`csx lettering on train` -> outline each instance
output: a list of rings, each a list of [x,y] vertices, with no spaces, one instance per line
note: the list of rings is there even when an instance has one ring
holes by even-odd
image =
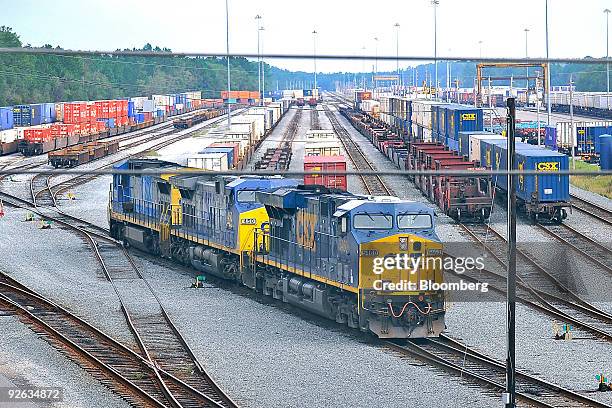
[[[476,114],[474,113],[465,113],[461,115],[461,119],[464,120],[476,120]]]

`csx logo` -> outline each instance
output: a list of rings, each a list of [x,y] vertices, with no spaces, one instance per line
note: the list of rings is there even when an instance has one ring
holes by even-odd
[[[559,171],[559,167],[560,163],[558,162],[541,162],[537,164],[537,170],[542,171]]]
[[[578,134],[583,135],[585,134],[585,130],[578,130]]]
[[[476,120],[476,114],[474,113],[465,113],[461,115],[461,119],[464,120]]]

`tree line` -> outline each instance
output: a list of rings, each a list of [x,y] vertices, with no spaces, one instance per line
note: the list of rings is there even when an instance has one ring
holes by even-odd
[[[174,93],[189,91],[202,91],[203,98],[218,98],[227,85],[226,58],[181,57],[95,56],[73,56],[34,54],[15,54],[5,53],[0,55],[0,107],[26,103],[106,99]],[[257,90],[257,63],[246,59],[231,57],[231,89],[242,90]],[[0,47],[31,47],[31,44],[23,44],[18,34],[9,27],[0,26]],[[170,52],[170,49],[146,44],[140,51]],[[269,67],[266,67],[266,81],[270,81]],[[44,48],[62,48],[45,43]],[[139,51],[135,48],[129,51]]]

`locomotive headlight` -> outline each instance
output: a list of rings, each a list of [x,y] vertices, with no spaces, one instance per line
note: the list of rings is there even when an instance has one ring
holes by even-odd
[[[403,251],[408,251],[409,243],[408,237],[400,237],[399,240],[399,249]]]

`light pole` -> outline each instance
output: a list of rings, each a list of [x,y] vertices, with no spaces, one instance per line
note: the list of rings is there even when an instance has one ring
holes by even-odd
[[[258,93],[260,101],[259,100],[261,106],[263,102],[263,96],[261,92],[261,69],[260,46],[260,27],[261,18],[262,18],[259,14],[255,16],[255,18],[257,26],[257,52],[258,58],[257,57],[258,68]]]
[[[363,89],[365,92],[366,88],[366,81],[365,62],[366,48],[364,44],[361,49],[362,49],[362,53],[363,57],[362,62],[362,81]]]
[[[395,23],[394,25],[396,33],[396,72],[398,79],[398,90],[400,86],[399,59],[399,31],[400,25],[399,23]]]
[[[608,59],[609,57],[609,15],[611,11],[609,9],[605,9],[604,12],[606,15],[606,61],[607,59],[606,66],[606,77],[607,91],[606,95],[607,107],[608,111],[610,108],[609,98],[610,88],[610,75],[609,68],[610,68]]]
[[[549,61],[548,62],[549,56],[549,38],[548,15],[548,0],[545,0],[545,27],[546,49],[546,57],[547,61],[546,78],[545,77],[546,85],[546,89],[547,111],[547,123],[550,127],[551,121],[551,111],[550,88],[551,86],[550,81],[551,75],[550,70],[551,72],[551,67]]]
[[[451,87],[450,83],[451,79],[451,70],[450,61],[446,61],[447,74],[446,83],[447,92],[447,96],[446,99],[449,103],[451,99],[450,94]],[[448,51],[449,53],[449,57],[451,53],[451,51],[450,47]]]
[[[262,55],[261,60],[261,85],[262,101],[262,105],[263,107],[263,102],[265,91],[265,63]],[[264,51],[264,45],[263,32],[261,35],[261,52],[263,55]],[[264,31],[264,27],[262,25],[259,29],[260,32]]]
[[[479,47],[479,58],[482,58],[482,45],[483,41],[481,40],[478,41]]]
[[[529,106],[529,67],[526,67],[526,105]],[[528,57],[528,34],[529,30],[530,29],[526,28],[524,29],[525,35],[525,55],[527,59]]]
[[[437,7],[439,4],[439,0],[430,0],[434,10],[434,66],[435,76],[434,83],[436,95],[435,95],[437,100],[437,96],[438,90],[437,88],[438,84],[438,73],[437,50]]]
[[[314,65],[314,90],[318,89],[317,86],[317,75],[316,56],[316,37],[317,33],[316,29],[312,31],[313,37]]]
[[[373,80],[374,93],[376,93],[377,87],[377,80],[376,78],[378,74],[378,37],[374,37],[375,45],[375,72]]]
[[[231,85],[230,62],[229,39],[229,0],[225,0],[226,16],[226,43],[227,65],[227,85],[228,97],[227,118],[228,128],[232,127],[231,126],[231,100],[230,96],[231,92]]]

